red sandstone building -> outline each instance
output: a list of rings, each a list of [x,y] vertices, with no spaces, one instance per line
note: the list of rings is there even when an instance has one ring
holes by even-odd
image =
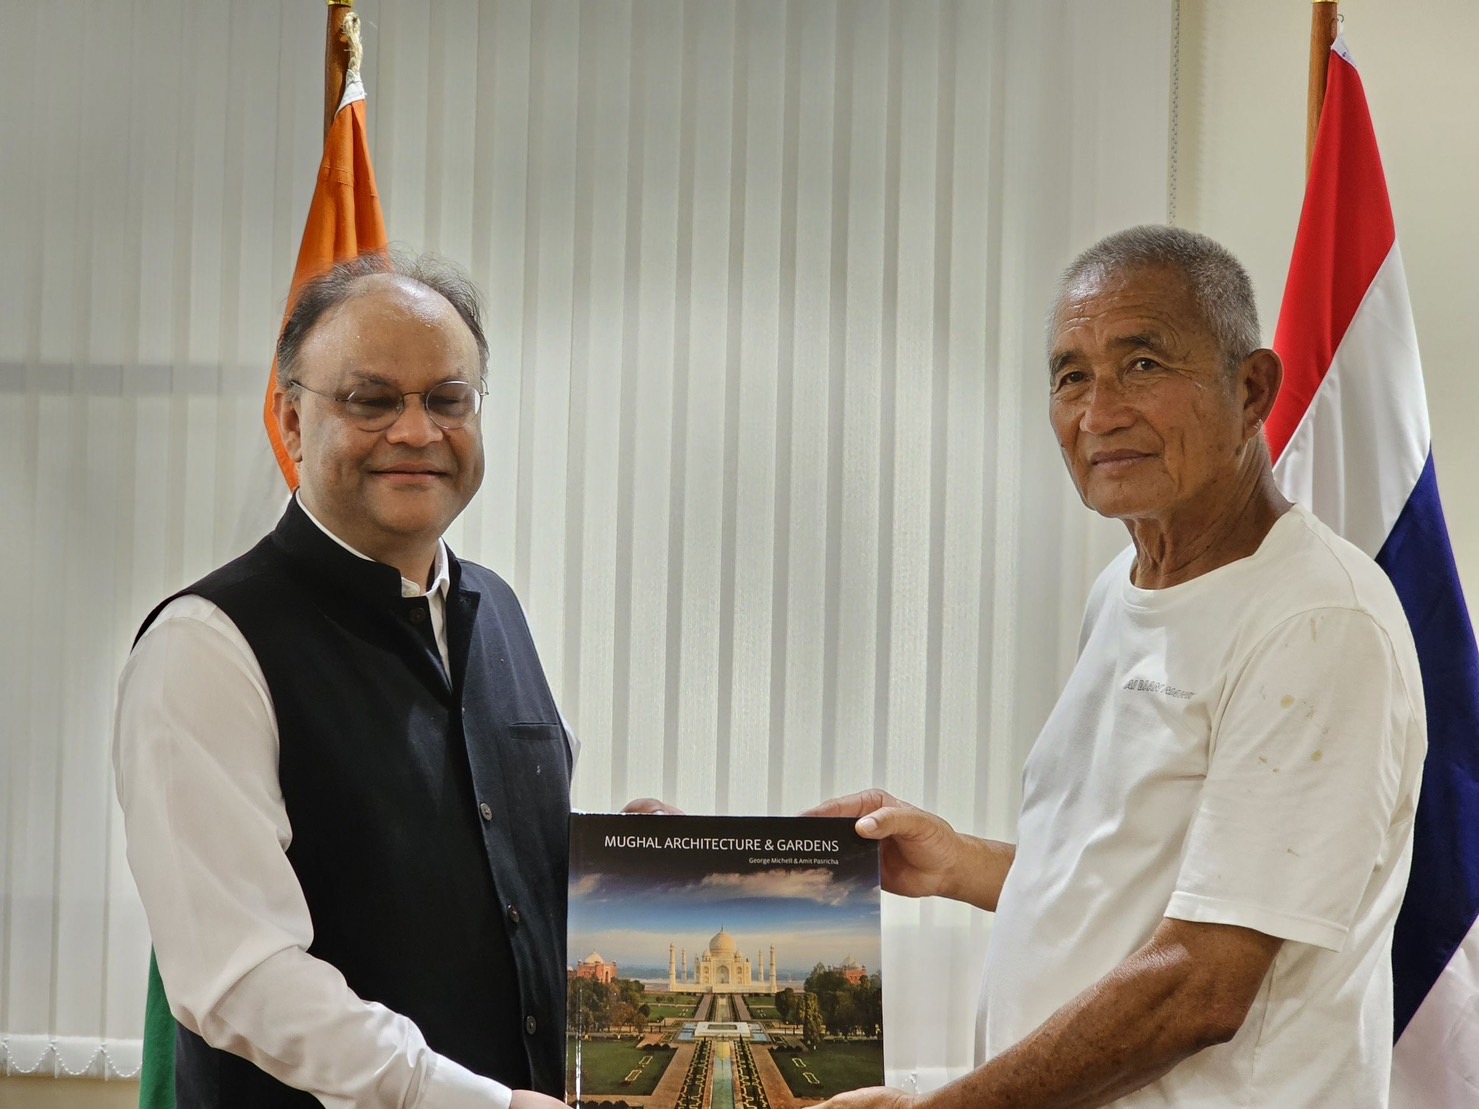
[[[617,977],[618,968],[615,963],[605,961],[599,953],[593,951],[589,956],[577,963],[573,972],[574,977],[591,979],[600,983],[609,984]]]
[[[850,984],[857,985],[868,977],[866,967],[859,964],[849,955],[841,965],[831,967],[827,969],[840,972]]]

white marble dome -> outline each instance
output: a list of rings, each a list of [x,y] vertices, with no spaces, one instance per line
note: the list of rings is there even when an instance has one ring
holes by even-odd
[[[720,956],[726,956],[733,955],[736,950],[736,944],[732,936],[722,929],[710,939],[708,946],[708,950],[711,955]]]

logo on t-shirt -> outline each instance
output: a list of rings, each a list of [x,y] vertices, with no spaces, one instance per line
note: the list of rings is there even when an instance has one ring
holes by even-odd
[[[1127,690],[1154,693],[1185,700],[1193,698],[1193,692],[1175,687],[1166,683],[1142,678],[1130,678],[1123,688]]]

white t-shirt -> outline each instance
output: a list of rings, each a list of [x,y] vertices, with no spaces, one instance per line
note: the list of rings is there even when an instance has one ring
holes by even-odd
[[[1094,586],[1085,619],[1080,658],[1025,767],[1018,850],[996,912],[981,1003],[981,1061],[1013,1045],[1148,941],[1163,917],[1245,926],[1285,940],[1241,1029],[1230,1042],[1202,1051],[1115,1105],[1357,1109],[1386,1105],[1392,1034],[1391,936],[1410,864],[1413,819],[1426,745],[1423,695],[1415,649],[1396,595],[1377,565],[1297,505],[1278,520],[1256,553],[1175,587],[1146,591],[1129,584],[1133,550],[1112,562]]]

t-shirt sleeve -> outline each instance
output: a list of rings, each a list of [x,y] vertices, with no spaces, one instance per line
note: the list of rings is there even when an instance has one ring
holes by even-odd
[[[1339,951],[1382,852],[1399,795],[1411,702],[1387,633],[1369,614],[1355,609],[1331,608],[1305,612],[1280,624],[1261,641],[1233,680],[1214,731],[1202,797],[1188,831],[1176,888],[1165,915],[1182,920],[1239,925],[1285,939]]]

